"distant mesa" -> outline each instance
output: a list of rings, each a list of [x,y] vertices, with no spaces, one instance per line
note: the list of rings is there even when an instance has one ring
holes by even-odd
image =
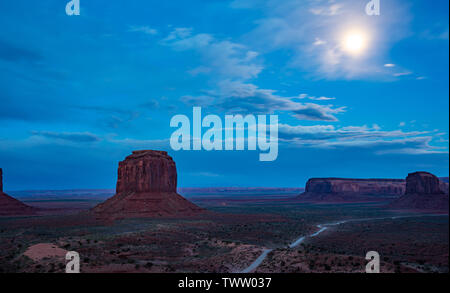
[[[390,204],[390,208],[394,208],[430,211],[439,211],[448,212],[449,208],[449,198],[448,189],[449,191],[448,183],[440,179],[431,173],[425,172],[417,172],[408,174],[406,181],[406,190],[405,194]]]
[[[20,216],[35,215],[36,209],[27,205],[16,199],[8,195],[3,192],[3,171],[0,167],[0,216]]]
[[[93,208],[91,211],[97,218],[104,219],[143,218],[166,217],[184,217],[197,215],[205,211],[184,198],[177,193],[177,174],[176,165],[172,158],[165,151],[143,150],[141,151],[135,151],[123,161],[119,163],[116,193],[113,197]]]
[[[335,178],[312,178],[307,181],[305,192],[297,198],[302,201],[313,202],[344,202],[367,201],[377,201],[400,196],[405,193],[406,183],[404,179],[357,179]]]
[[[449,208],[449,188],[448,177],[439,178],[428,172],[415,172],[409,174],[405,180],[401,179],[356,179],[334,178],[313,178],[308,180],[305,191],[297,198],[301,201],[310,202],[334,203],[345,202],[353,202],[390,201],[389,208],[427,211],[448,212]]]

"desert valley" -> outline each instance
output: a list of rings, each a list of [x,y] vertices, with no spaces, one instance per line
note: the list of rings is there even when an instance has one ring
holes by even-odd
[[[406,272],[449,272],[448,178],[439,178],[427,172],[413,172],[401,179],[369,179],[311,178],[304,188],[177,188],[177,171],[175,161],[164,151],[135,151],[119,164],[116,190],[19,191],[4,194],[0,168],[0,272],[41,272],[56,273],[65,271],[67,251],[79,252],[82,273],[117,272],[166,273],[183,272],[216,272],[220,273],[259,272],[291,273],[340,272],[357,273],[365,271],[367,251],[377,251],[381,258],[381,272],[389,273]]]

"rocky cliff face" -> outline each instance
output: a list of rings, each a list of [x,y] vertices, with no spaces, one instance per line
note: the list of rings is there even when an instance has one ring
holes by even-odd
[[[35,215],[36,209],[25,204],[11,197],[3,192],[3,176],[2,170],[0,167],[0,216],[16,216]]]
[[[153,217],[178,217],[193,216],[204,211],[176,193],[177,187],[177,174],[175,162],[166,152],[147,150],[142,151],[135,151],[123,161],[119,163],[117,187],[116,188],[116,195],[91,210],[99,218],[115,219],[126,218]]]
[[[160,151],[135,151],[123,161],[119,163],[117,187],[116,188],[116,193],[137,192],[135,193],[146,192],[177,192],[177,172],[175,163],[171,157],[166,152]]]
[[[440,183],[440,190],[445,194],[449,195],[449,183],[445,182],[441,180]]]
[[[307,183],[305,192],[320,193],[340,193],[366,195],[400,195],[404,193],[405,187],[405,180],[399,179],[352,179],[330,178],[309,179]]]
[[[299,198],[302,200],[311,201],[329,201],[333,202],[348,201],[359,201],[376,200],[388,197],[401,196],[405,190],[405,180],[399,179],[355,179],[333,178],[314,178],[309,180],[306,185],[305,193],[301,194]]]
[[[416,172],[409,174],[406,180],[406,191],[404,195],[392,203],[390,207],[394,208],[418,210],[425,211],[442,211],[444,212],[449,210],[449,197],[445,190],[446,186],[442,185],[446,182],[440,181],[437,177],[430,173],[426,172]]]
[[[449,177],[441,177],[439,178],[440,182],[440,187],[441,191],[448,195],[449,195]]]
[[[416,172],[408,174],[406,181],[406,195],[411,194],[441,194],[443,193],[440,187],[440,181],[437,177],[430,173],[426,172]]]

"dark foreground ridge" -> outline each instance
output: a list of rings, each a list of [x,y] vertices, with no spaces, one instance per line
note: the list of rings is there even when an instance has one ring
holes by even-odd
[[[98,218],[112,219],[133,218],[174,217],[181,217],[194,216],[205,211],[198,207],[181,196],[177,192],[177,174],[176,165],[173,159],[165,151],[144,150],[142,151],[135,151],[123,161],[119,163],[116,193],[113,197],[93,208],[91,211]]]

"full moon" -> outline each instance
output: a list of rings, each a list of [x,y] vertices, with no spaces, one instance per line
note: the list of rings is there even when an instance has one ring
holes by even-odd
[[[367,39],[363,33],[354,31],[355,32],[350,32],[344,35],[343,46],[344,51],[353,55],[358,55],[362,53],[367,46]]]

